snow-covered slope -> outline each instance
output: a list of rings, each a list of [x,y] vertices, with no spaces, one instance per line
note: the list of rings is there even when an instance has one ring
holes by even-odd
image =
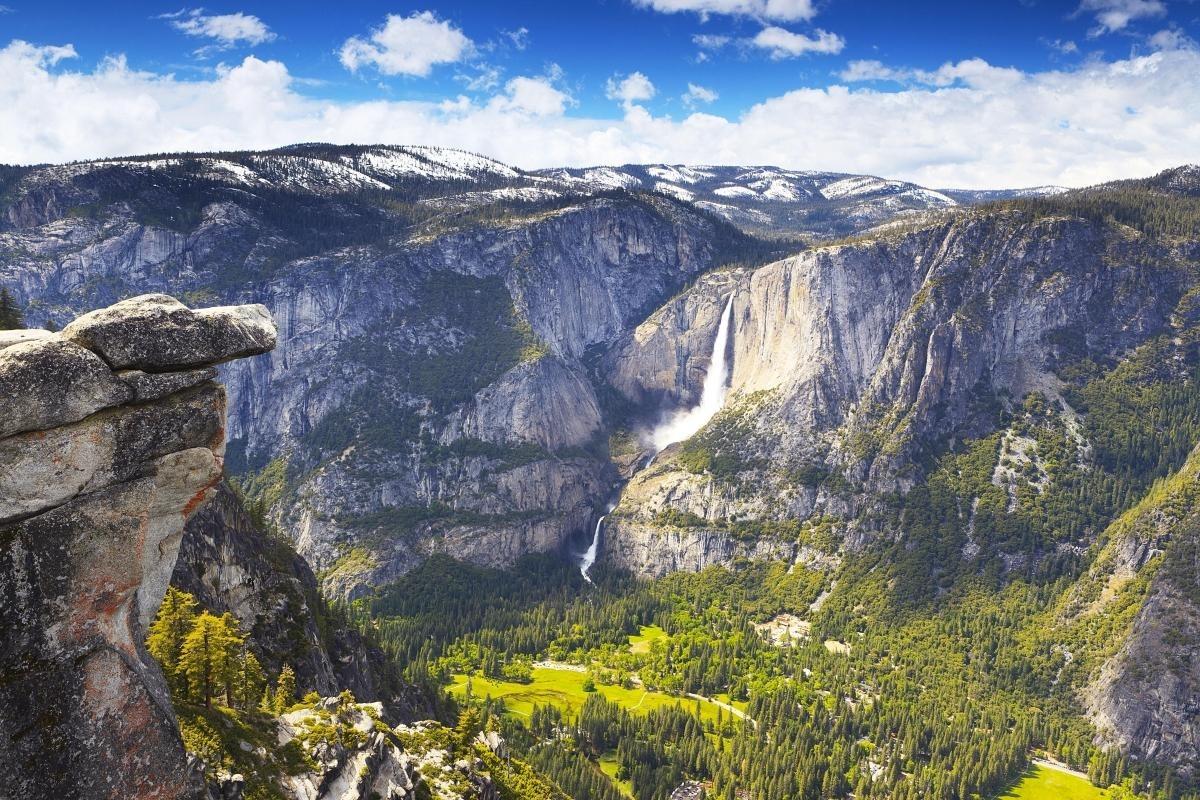
[[[1046,197],[1064,193],[1072,189],[1067,187],[1052,185],[1014,189],[984,190],[956,189],[943,189],[939,191],[962,204],[972,204],[1018,198]]]
[[[946,194],[910,183],[869,176],[827,172],[789,170],[768,166],[742,167],[729,166],[652,164],[594,168],[545,170],[536,174],[586,191],[618,187],[655,191],[691,202],[746,229],[777,234],[820,236],[845,234],[891,220],[900,215],[952,207],[959,203]]]

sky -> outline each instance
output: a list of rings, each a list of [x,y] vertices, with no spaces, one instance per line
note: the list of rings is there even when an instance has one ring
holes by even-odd
[[[1200,161],[1200,0],[549,0],[494,2],[256,2],[233,0],[222,6],[0,0],[0,163],[52,163],[158,152],[260,149],[307,141],[440,145],[465,148],[523,168],[657,162],[760,165],[877,174],[940,188],[997,188],[1051,184],[1079,186]]]

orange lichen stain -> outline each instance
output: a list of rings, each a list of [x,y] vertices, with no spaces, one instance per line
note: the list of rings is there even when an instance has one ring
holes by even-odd
[[[186,503],[181,512],[182,516],[188,517],[203,503],[207,496],[209,490],[216,482],[207,485],[198,492]]]

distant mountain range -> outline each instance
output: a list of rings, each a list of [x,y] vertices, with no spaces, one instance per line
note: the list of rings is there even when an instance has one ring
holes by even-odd
[[[791,170],[770,166],[700,166],[651,164],[524,171],[480,155],[453,149],[423,146],[341,146],[306,144],[266,152],[169,155],[100,160],[53,167],[0,167],[0,189],[28,173],[25,185],[87,181],[114,170],[148,174],[178,174],[182,169],[198,180],[247,189],[269,189],[329,196],[351,192],[411,190],[432,207],[462,210],[499,202],[533,203],[615,190],[658,192],[710,212],[749,232],[815,238],[847,235],[902,217],[950,207],[1019,197],[1046,196],[1067,191],[1065,187],[1048,186],[999,190],[937,190],[898,180],[836,172]]]

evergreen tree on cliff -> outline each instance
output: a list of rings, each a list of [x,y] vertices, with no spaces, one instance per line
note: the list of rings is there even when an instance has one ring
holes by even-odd
[[[204,611],[198,618],[183,643],[180,660],[180,668],[187,676],[189,693],[207,708],[211,706],[212,700],[223,688],[227,688],[243,641],[229,615],[216,616]]]
[[[191,594],[169,587],[147,637],[147,649],[162,668],[170,686],[175,693],[186,695],[186,674],[179,668],[184,642],[196,621],[196,600]]]
[[[23,316],[20,308],[11,292],[6,288],[0,288],[0,330],[19,329],[24,327]]]

